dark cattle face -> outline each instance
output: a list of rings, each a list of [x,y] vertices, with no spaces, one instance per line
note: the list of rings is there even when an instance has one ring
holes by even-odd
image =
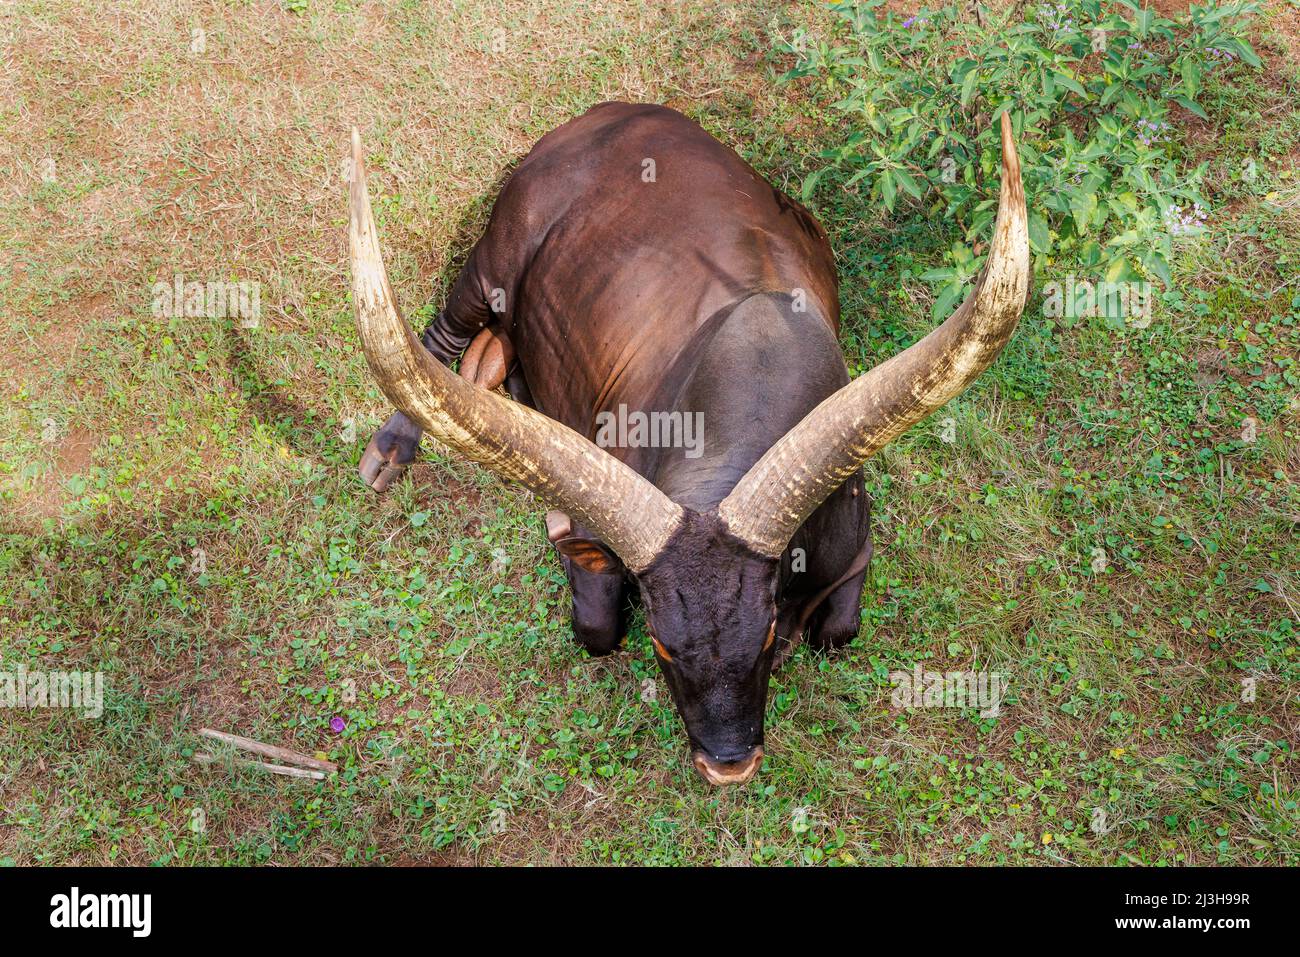
[[[640,592],[657,660],[687,730],[695,765],[711,783],[724,784],[747,780],[761,764],[766,691],[776,649],[777,601],[779,562],[756,554],[722,527],[716,518],[690,513],[662,557],[639,575]]]
[[[546,527],[574,587],[574,636],[594,654],[612,652],[623,638],[626,601],[639,592],[659,666],[686,727],[694,765],[711,784],[749,781],[763,760],[765,702],[770,673],[798,640],[826,650],[850,640],[858,629],[860,594],[872,547],[860,466],[879,449],[961,392],[998,356],[1018,322],[1028,287],[1027,217],[1008,115],[1002,114],[1002,194],[985,267],[968,298],[930,335],[851,382],[837,345],[839,307],[833,254],[815,219],[690,120],[662,107],[604,103],[543,138],[513,174],[423,346],[400,316],[383,267],[358,133],[353,134],[350,241],[354,305],[366,359],[397,412],[371,442],[360,468],[368,484],[380,490],[413,458],[422,432],[534,492],[551,507]],[[706,434],[699,450],[604,448],[597,444],[594,419],[620,408],[702,415]],[[465,381],[445,367],[463,354]],[[487,390],[503,380],[514,402]]]
[[[725,530],[715,517],[686,511],[684,521],[659,558],[635,577],[655,655],[686,728],[696,768],[714,784],[732,783],[753,774],[762,760],[764,706],[769,678],[777,651],[778,602],[781,562],[757,554]],[[595,655],[615,651],[624,633],[623,592],[630,578],[618,558],[556,511],[547,515],[548,530],[574,586],[573,623],[576,638]]]

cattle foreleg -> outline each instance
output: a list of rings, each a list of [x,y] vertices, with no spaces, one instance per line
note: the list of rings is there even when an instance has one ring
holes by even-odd
[[[572,612],[572,628],[576,641],[593,656],[605,656],[619,649],[626,632],[626,599],[624,578],[618,575],[594,574],[585,571],[563,555],[561,559],[569,578],[573,597]]]
[[[582,526],[574,524],[568,515],[554,509],[546,514],[547,536],[559,553],[562,565],[570,582],[572,598],[572,628],[575,638],[591,655],[602,656],[616,651],[625,637],[628,585],[624,566]]]
[[[835,584],[832,591],[816,607],[803,626],[804,639],[812,648],[822,651],[831,651],[849,643],[859,632],[861,621],[861,601],[872,550],[872,544],[869,538],[861,554],[861,568],[856,565],[849,571],[848,576]]]
[[[874,551],[870,527],[870,501],[863,491],[862,478],[859,474],[843,486],[814,513],[808,525],[792,543],[793,551],[810,564],[805,571],[791,565],[789,590],[778,614],[777,634],[784,641],[777,651],[774,670],[784,664],[801,642],[818,651],[831,651],[851,641],[859,631],[861,602],[868,569]]]

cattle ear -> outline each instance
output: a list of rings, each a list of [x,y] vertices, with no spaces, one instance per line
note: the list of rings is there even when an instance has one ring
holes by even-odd
[[[571,536],[557,539],[554,543],[561,554],[569,558],[585,571],[595,574],[622,574],[624,570],[623,564],[619,558],[602,543],[584,537]]]

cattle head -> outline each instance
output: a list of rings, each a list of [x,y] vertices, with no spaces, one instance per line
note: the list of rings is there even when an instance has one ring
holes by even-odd
[[[686,727],[696,768],[713,784],[747,782],[761,764],[765,699],[776,644],[777,587],[781,556],[795,533],[817,507],[879,449],[966,389],[1003,349],[1018,322],[1028,291],[1029,257],[1025,203],[1009,118],[1002,114],[1002,191],[986,267],[965,301],[932,333],[830,395],[765,453],[714,510],[706,514],[681,507],[634,470],[580,434],[530,408],[480,388],[455,375],[426,352],[399,313],[385,273],[365,182],[364,155],[354,130],[349,232],[354,304],[360,336],[371,369],[391,402],[439,441],[506,478],[517,481],[591,530],[601,541],[574,542],[566,556],[591,570],[628,570],[637,578],[657,659]]]
[[[766,693],[776,647],[777,589],[780,559],[756,553],[747,543],[731,534],[717,516],[687,511],[661,555],[639,574],[638,581],[656,659],[685,725],[695,766],[710,783],[723,784],[747,781],[761,764]]]

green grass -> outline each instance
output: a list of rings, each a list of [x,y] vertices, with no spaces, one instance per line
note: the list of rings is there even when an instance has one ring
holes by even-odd
[[[791,192],[837,134],[824,94],[811,84],[777,87],[772,31],[828,25],[818,7],[539,3],[491,7],[310,1],[299,15],[278,4],[18,2],[16,68],[0,75],[4,125],[26,133],[0,142],[0,254],[0,657],[5,667],[103,669],[108,710],[97,722],[54,711],[0,713],[0,863],[340,863],[345,862],[1238,864],[1295,862],[1300,490],[1300,288],[1294,280],[1300,236],[1298,79],[1280,38],[1259,41],[1271,67],[1213,88],[1209,135],[1187,138],[1185,160],[1219,167],[1212,232],[1178,249],[1174,284],[1146,330],[1048,322],[1036,295],[1010,348],[976,388],[868,464],[878,546],[858,640],[831,659],[801,651],[772,682],[765,770],[741,790],[708,790],[685,761],[684,735],[660,681],[657,701],[641,697],[656,668],[639,626],[621,656],[593,661],[571,641],[566,582],[541,528],[542,503],[435,449],[383,500],[360,488],[353,468],[371,429],[388,411],[358,349],[347,293],[341,160],[350,124],[363,127],[392,280],[408,316],[425,317],[483,225],[502,175],[542,133],[602,98],[661,100],[687,112]],[[902,208],[890,218],[852,193],[823,189],[814,202],[840,256],[846,356],[856,372],[895,352],[930,327],[928,291],[915,277],[938,263],[952,237],[944,225]],[[920,663],[933,670],[992,669],[1012,676],[1002,715],[892,708],[888,672]],[[191,763],[204,725],[330,756],[341,773],[321,786]],[[152,316],[149,287],[179,271],[190,278],[262,281],[262,324]],[[188,55],[190,28],[207,28],[208,54]],[[1253,156],[1260,172],[1249,184],[1230,173]],[[1259,419],[1257,442],[1240,441],[1244,417]],[[955,419],[955,443],[940,441],[938,418]],[[41,182],[43,157],[56,158],[56,182]]]

